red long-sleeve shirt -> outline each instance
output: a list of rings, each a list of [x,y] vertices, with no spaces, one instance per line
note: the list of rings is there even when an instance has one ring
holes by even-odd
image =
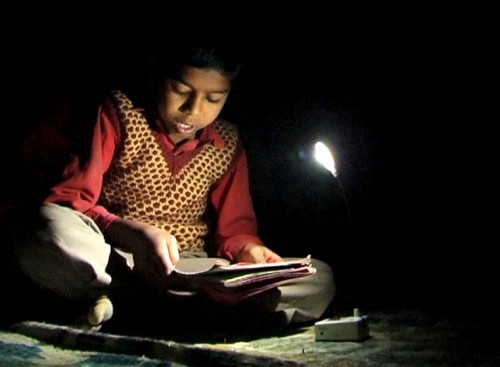
[[[117,217],[106,208],[98,204],[104,176],[111,165],[116,150],[120,145],[120,123],[117,112],[112,103],[108,101],[99,107],[97,120],[92,139],[90,157],[84,164],[75,156],[64,170],[63,181],[52,188],[45,202],[61,204],[75,209],[94,219],[100,228],[106,229]],[[257,224],[249,189],[247,158],[246,154],[240,143],[233,163],[229,169],[211,189],[209,199],[215,210],[218,219],[215,231],[215,242],[217,246],[217,255],[233,260],[242,247],[249,243],[263,244],[257,233]],[[223,139],[210,124],[200,132],[199,138],[188,141],[183,144],[176,146],[162,127],[158,125],[158,140],[161,145],[170,169],[177,172],[194,157],[204,144],[224,145]]]

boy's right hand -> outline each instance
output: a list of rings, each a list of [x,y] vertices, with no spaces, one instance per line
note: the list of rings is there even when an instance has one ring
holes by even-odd
[[[175,237],[167,231],[151,225],[141,222],[123,219],[117,219],[111,223],[106,232],[106,236],[118,247],[128,252],[132,253],[134,262],[134,270],[144,278],[149,281],[156,281],[161,280],[166,275],[170,275],[179,260],[179,248]]]

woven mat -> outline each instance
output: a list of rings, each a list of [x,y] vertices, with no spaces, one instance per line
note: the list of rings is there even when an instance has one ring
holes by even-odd
[[[364,366],[418,367],[467,366],[500,366],[500,354],[496,345],[500,337],[500,327],[497,317],[467,318],[458,317],[449,318],[417,310],[393,310],[368,313],[370,332],[370,337],[362,342],[315,342],[313,327],[291,330],[276,331],[272,334],[252,335],[189,335],[180,340],[170,338],[118,335],[102,332],[82,331],[63,326],[34,322],[22,322],[0,333],[0,366],[36,366],[40,365],[89,366],[257,366]]]

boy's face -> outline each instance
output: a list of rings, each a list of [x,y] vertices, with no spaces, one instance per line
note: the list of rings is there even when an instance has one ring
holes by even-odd
[[[230,90],[230,81],[229,77],[213,69],[203,69],[191,67],[182,68],[178,78],[166,80],[160,93],[160,97],[158,103],[158,108],[161,119],[164,126],[168,131],[171,138],[176,142],[194,138],[197,131],[205,127],[215,121],[226,101]]]

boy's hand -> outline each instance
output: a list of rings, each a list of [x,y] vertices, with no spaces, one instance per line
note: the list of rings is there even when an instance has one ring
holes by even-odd
[[[168,275],[173,271],[175,266],[179,260],[179,252],[176,238],[165,230],[147,224],[141,223],[143,230],[139,232],[138,244],[141,244],[141,248],[137,247],[133,253],[136,270],[141,271],[145,271],[155,265],[159,273]]]
[[[105,235],[118,247],[133,254],[134,266],[134,271],[138,272],[142,277],[149,281],[162,281],[163,276],[170,274],[179,260],[179,251],[177,242],[175,237],[166,231],[157,227],[141,222],[122,219],[116,219],[109,227]]]
[[[254,244],[249,244],[244,247],[236,257],[237,262],[263,263],[268,263],[275,262],[284,261],[283,258],[268,248],[262,245]]]

